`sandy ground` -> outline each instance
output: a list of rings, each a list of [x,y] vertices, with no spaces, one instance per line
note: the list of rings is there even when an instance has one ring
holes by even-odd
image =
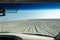
[[[56,36],[60,30],[60,19],[33,19],[29,20],[22,20],[12,21],[4,22],[0,22],[0,32],[4,32],[15,33],[27,33],[40,34],[52,36]]]

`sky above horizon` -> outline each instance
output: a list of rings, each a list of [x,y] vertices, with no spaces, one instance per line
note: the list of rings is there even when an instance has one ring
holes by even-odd
[[[46,3],[46,4],[44,4],[42,3],[42,4],[38,4],[38,5],[37,4],[32,4],[32,5],[31,4],[21,4],[19,9],[18,9],[17,13],[6,13],[6,16],[0,17],[0,22],[4,22],[4,21],[14,21],[14,20],[27,20],[27,19],[60,19],[60,3],[55,3],[55,4],[54,3],[53,4],[51,3],[51,4],[50,3],[48,4]],[[9,11],[12,11],[12,10],[9,10]],[[50,8],[52,8],[50,9]],[[50,4],[50,5],[49,4]],[[58,4],[58,5],[57,5]],[[39,5],[40,5],[40,6]],[[35,6],[35,7],[34,6]],[[15,11],[16,11],[16,10]]]
[[[19,10],[18,13],[13,14],[15,13],[13,13],[9,14],[11,13],[6,13],[6,16],[0,17],[0,22],[7,21],[19,20],[23,20],[32,19],[59,19],[60,17],[60,9],[56,9],[54,10]]]

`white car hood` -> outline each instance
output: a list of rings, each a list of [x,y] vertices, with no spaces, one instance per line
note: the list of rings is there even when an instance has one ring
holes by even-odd
[[[39,36],[33,35],[23,34],[11,33],[0,33],[0,35],[14,35],[19,37],[23,39],[24,40],[54,40],[54,38],[53,37],[49,37]]]

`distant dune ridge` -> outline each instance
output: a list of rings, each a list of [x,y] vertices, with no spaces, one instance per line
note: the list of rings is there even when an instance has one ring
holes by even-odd
[[[27,33],[40,34],[52,36],[56,36],[60,30],[60,19],[32,19],[28,20],[20,20],[12,21],[4,22],[0,22],[0,32],[5,32],[18,33]]]

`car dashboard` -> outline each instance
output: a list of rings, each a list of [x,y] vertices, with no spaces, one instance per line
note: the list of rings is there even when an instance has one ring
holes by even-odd
[[[0,40],[54,40],[54,38],[53,37],[49,37],[39,36],[26,34],[21,34],[9,33],[0,33]]]

